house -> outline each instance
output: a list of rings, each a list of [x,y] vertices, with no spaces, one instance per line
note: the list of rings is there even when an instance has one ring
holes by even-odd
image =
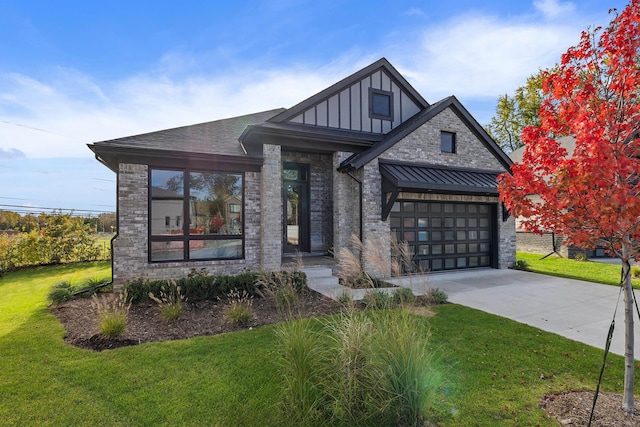
[[[430,105],[384,57],[313,96],[288,109],[280,109],[89,144],[97,159],[117,174],[117,236],[113,242],[113,275],[116,286],[135,278],[162,278],[183,277],[193,268],[203,268],[215,274],[233,274],[248,269],[280,269],[283,258],[296,253],[307,255],[337,253],[354,233],[365,242],[377,241],[384,252],[391,253],[391,234],[408,243],[416,266],[432,271],[485,267],[506,268],[515,262],[515,220],[507,215],[499,202],[495,176],[509,169],[511,161],[453,95]]]

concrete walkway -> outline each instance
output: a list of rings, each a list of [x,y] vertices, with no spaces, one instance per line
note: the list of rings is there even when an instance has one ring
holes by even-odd
[[[447,293],[450,302],[467,306],[533,326],[581,342],[603,349],[619,295],[619,288],[615,287],[515,270],[476,269],[454,272],[433,273],[429,275],[398,278],[390,281],[398,285],[411,288],[417,296],[432,288],[438,288]],[[340,286],[335,278],[316,276],[311,272],[308,286],[326,295],[336,299],[346,291],[352,294],[355,299],[361,298],[365,291],[348,289]],[[615,329],[611,347],[612,353],[624,355],[624,315],[623,296],[621,295],[615,321]],[[640,344],[640,323],[634,313],[635,325],[635,342]]]

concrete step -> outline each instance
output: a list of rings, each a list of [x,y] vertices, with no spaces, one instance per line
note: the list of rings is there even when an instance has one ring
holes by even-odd
[[[332,273],[332,269],[327,267],[307,267],[300,270],[305,273],[308,279],[335,277]]]

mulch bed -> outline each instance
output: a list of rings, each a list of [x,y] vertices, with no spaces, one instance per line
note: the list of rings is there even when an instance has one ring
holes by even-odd
[[[50,308],[54,315],[60,320],[66,331],[64,341],[73,346],[98,351],[149,342],[185,339],[191,337],[213,335],[258,327],[264,325],[276,323],[286,319],[286,315],[279,310],[271,297],[265,298],[254,298],[252,306],[253,318],[246,326],[242,327],[228,320],[224,314],[229,305],[227,300],[186,302],[179,319],[169,322],[162,317],[156,304],[152,302],[144,302],[132,305],[129,313],[127,329],[123,336],[112,339],[106,339],[99,334],[96,315],[89,298],[79,299],[53,305]],[[304,317],[312,317],[337,313],[342,309],[338,303],[314,291],[308,290],[300,299],[300,303],[294,312]],[[99,295],[99,298],[114,298],[111,293]]]

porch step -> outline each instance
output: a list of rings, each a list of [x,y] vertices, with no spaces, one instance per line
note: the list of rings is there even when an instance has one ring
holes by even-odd
[[[338,278],[333,276],[331,268],[324,266],[310,266],[302,268],[302,270],[306,275],[308,279],[314,278],[335,278],[337,284]]]
[[[342,293],[342,287],[340,286],[338,277],[333,276],[331,268],[319,266],[312,267],[306,267],[301,270],[307,275],[307,285],[310,289],[335,299]]]

